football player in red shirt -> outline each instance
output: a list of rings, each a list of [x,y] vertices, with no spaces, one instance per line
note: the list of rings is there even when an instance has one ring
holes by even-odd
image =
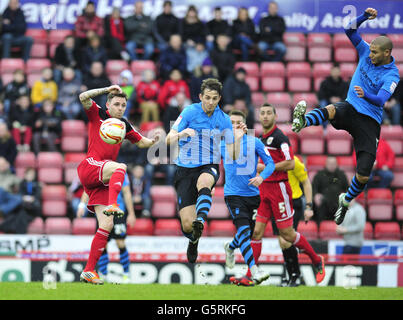
[[[108,241],[109,234],[113,227],[113,219],[115,215],[120,216],[125,214],[116,203],[118,195],[121,190],[127,168],[126,164],[116,162],[121,143],[112,145],[107,143],[102,140],[99,134],[99,130],[103,121],[109,118],[117,118],[124,122],[126,126],[126,134],[125,138],[141,148],[147,148],[151,146],[160,139],[158,134],[152,139],[143,136],[135,130],[127,120],[122,118],[127,105],[127,97],[118,85],[113,85],[109,87],[90,90],[81,93],[79,97],[89,121],[88,126],[88,149],[86,158],[79,165],[77,169],[80,180],[89,199],[87,206],[90,212],[95,212],[98,222],[99,227],[93,239],[89,256],[86,266],[80,277],[80,281],[96,284],[103,284],[95,270],[95,266],[101,255]],[[106,110],[97,105],[91,98],[102,94],[108,94],[106,105]]]

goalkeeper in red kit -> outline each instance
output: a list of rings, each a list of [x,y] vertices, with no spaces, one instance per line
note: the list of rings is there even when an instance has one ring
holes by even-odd
[[[122,118],[126,108],[127,102],[127,97],[118,85],[113,85],[109,87],[90,90],[80,94],[79,98],[84,108],[89,121],[88,126],[88,149],[86,157],[79,165],[77,169],[80,180],[89,199],[87,206],[90,212],[95,212],[99,227],[93,239],[88,260],[85,268],[80,277],[81,281],[94,284],[104,284],[95,270],[95,267],[108,241],[109,234],[113,227],[113,220],[114,216],[122,216],[124,213],[117,204],[117,198],[121,190],[127,168],[125,164],[116,162],[121,143],[112,145],[107,143],[102,140],[99,134],[99,130],[103,121],[109,118],[117,118],[124,122],[126,126],[126,133],[125,138],[134,144],[141,148],[147,148],[152,146],[155,142],[159,140],[159,134],[152,139],[146,138],[136,131],[126,119]],[[95,97],[104,94],[108,94],[106,105],[106,110],[97,105],[91,98]]]

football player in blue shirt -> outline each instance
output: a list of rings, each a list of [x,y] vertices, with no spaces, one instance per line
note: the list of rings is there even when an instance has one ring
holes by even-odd
[[[230,117],[222,111],[218,105],[221,98],[222,85],[217,79],[209,78],[202,82],[199,98],[202,101],[185,107],[171,129],[166,138],[167,145],[178,144],[179,148],[179,155],[175,161],[177,168],[174,182],[177,195],[182,231],[185,237],[189,239],[187,254],[188,261],[192,263],[196,262],[198,253],[198,241],[202,234],[205,222],[212,203],[211,191],[220,177],[219,164],[221,160],[220,145],[223,138],[229,151],[234,158],[239,154],[239,147],[242,137],[247,130],[246,125],[242,124],[234,137]]]
[[[391,56],[393,45],[389,38],[382,36],[377,37],[369,44],[364,41],[356,30],[364,21],[375,19],[377,15],[377,9],[367,8],[364,13],[352,21],[344,31],[354,45],[359,55],[359,61],[350,84],[346,101],[331,104],[323,108],[315,109],[305,115],[306,109],[306,101],[301,101],[294,107],[292,130],[298,132],[307,126],[319,125],[328,120],[337,129],[346,130],[352,136],[357,162],[356,173],[347,192],[339,195],[338,207],[334,219],[337,225],[342,223],[351,201],[363,191],[368,181],[376,158],[376,154],[381,128],[383,106],[393,93],[400,79],[398,70],[395,64],[395,59]]]

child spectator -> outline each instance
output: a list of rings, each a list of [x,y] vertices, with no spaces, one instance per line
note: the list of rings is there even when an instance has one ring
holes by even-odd
[[[30,90],[26,81],[24,72],[22,69],[18,69],[13,72],[13,79],[5,88],[4,100],[5,112],[9,112],[11,105],[13,105],[20,96],[24,95],[28,95],[30,94]]]
[[[30,150],[30,146],[32,138],[32,128],[34,123],[35,117],[32,104],[28,95],[23,95],[17,99],[17,103],[10,111],[10,115],[9,119],[12,135],[17,145],[17,150],[26,152]]]
[[[160,89],[160,84],[155,78],[155,73],[151,70],[144,70],[142,80],[137,87],[137,100],[139,104],[142,114],[141,122],[148,122],[151,118],[155,121],[159,121],[159,107],[157,102]]]
[[[182,79],[182,75],[180,71],[175,69],[170,72],[170,79],[165,82],[161,88],[158,100],[160,106],[164,111],[171,103],[171,99],[179,92],[183,92],[186,96],[186,97],[190,99],[190,93],[189,88],[186,82]]]
[[[42,76],[41,80],[37,80],[34,84],[32,88],[31,97],[32,104],[34,105],[35,109],[39,109],[41,104],[44,100],[49,99],[54,102],[57,102],[58,88],[56,83],[53,79],[53,72],[51,68],[47,67],[42,70]]]

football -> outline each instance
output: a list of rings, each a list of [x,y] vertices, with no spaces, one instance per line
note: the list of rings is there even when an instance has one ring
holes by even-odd
[[[110,118],[102,122],[100,127],[99,134],[103,141],[109,144],[118,144],[122,142],[125,137],[126,133],[126,127],[124,122],[116,118]]]

